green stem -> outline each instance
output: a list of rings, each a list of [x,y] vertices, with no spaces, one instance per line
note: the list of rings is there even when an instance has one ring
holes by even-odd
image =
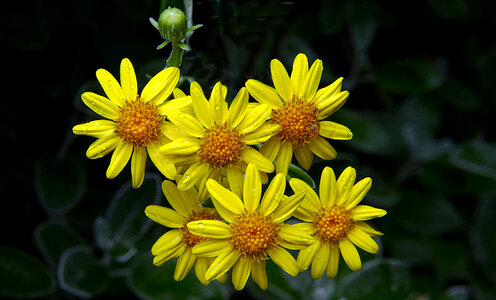
[[[184,50],[180,48],[178,44],[176,43],[172,43],[172,51],[168,59],[167,60],[167,67],[180,67],[182,62],[182,57]]]

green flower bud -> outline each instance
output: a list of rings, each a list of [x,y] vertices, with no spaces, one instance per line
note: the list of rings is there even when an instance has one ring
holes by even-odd
[[[168,8],[162,12],[158,20],[158,27],[160,33],[162,37],[168,41],[175,43],[182,41],[186,37],[187,29],[187,19],[184,13],[180,9],[174,8]]]

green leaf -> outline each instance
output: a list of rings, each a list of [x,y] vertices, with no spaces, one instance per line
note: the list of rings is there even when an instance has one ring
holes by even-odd
[[[54,277],[48,269],[39,259],[28,254],[18,249],[8,246],[0,246],[0,297],[13,298],[32,298],[45,296],[53,292],[56,287],[56,282]]]
[[[216,281],[211,282],[208,286],[204,286],[197,280],[193,268],[183,280],[178,282],[174,280],[173,276],[176,262],[176,260],[171,260],[161,266],[155,266],[152,262],[152,257],[149,253],[135,258],[132,264],[130,274],[128,278],[128,285],[131,291],[141,299],[199,299],[227,299],[227,295],[223,292],[223,287]]]
[[[42,254],[45,260],[53,267],[57,267],[60,257],[65,250],[73,246],[84,245],[84,239],[68,225],[58,222],[45,222],[38,225],[35,231],[34,236],[35,242],[39,250]]]
[[[67,249],[61,256],[57,275],[60,287],[67,292],[82,298],[89,298],[100,294],[105,290],[108,285],[110,280],[109,271],[104,265],[93,257],[89,248],[85,246],[77,246]]]
[[[496,227],[496,197],[495,196],[482,199],[477,206],[475,214],[474,226],[470,234],[475,260],[492,281],[496,280],[496,241],[494,237],[494,230]]]
[[[304,170],[291,163],[289,167],[287,175],[287,179],[288,181],[292,178],[297,178],[302,180],[308,184],[311,188],[315,189],[316,185],[314,181],[308,173]]]
[[[412,58],[408,59],[400,59],[385,64],[378,68],[376,74],[376,82],[379,87],[388,92],[396,94],[418,94],[437,87],[441,85],[446,80],[446,72],[443,68],[442,64],[434,65],[418,58]]]
[[[340,292],[341,296],[350,299],[358,300],[363,299],[406,299],[411,292],[410,285],[410,274],[408,268],[404,264],[399,261],[390,259],[377,259],[368,262],[363,265],[361,270],[353,273],[344,278],[340,286]]]
[[[476,140],[463,145],[451,153],[450,158],[451,163],[462,170],[477,174],[488,178],[496,179],[496,144],[481,140]]]
[[[86,172],[81,162],[76,159],[68,158],[60,160],[52,156],[43,156],[37,162],[35,169],[35,187],[38,198],[41,204],[48,214],[53,215],[63,215],[75,207],[82,198],[86,190]]]
[[[158,204],[163,196],[161,188],[161,179],[157,174],[147,173],[141,187],[133,190],[131,181],[128,182],[115,193],[111,201],[104,217],[100,217],[95,220],[94,229],[95,238],[98,246],[119,261],[126,261],[133,255],[135,250],[133,244],[148,230],[152,223],[144,214],[144,210],[147,205]]]

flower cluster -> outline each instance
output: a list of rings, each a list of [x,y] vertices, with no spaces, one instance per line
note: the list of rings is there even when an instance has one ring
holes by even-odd
[[[310,267],[312,278],[320,278],[324,272],[331,278],[337,275],[340,254],[351,270],[361,269],[361,261],[356,246],[370,253],[377,253],[379,247],[372,237],[382,234],[363,221],[386,215],[386,211],[359,204],[371,187],[371,179],[367,178],[355,183],[356,171],[349,166],[337,179],[331,167],[325,167],[320,178],[319,195],[304,181],[294,178],[288,180],[293,193],[286,196],[287,172],[293,158],[305,169],[311,168],[314,154],[325,160],[333,160],[337,154],[327,139],[346,140],[353,138],[349,128],[326,119],[346,102],[349,93],[341,90],[342,77],[324,88],[318,89],[323,69],[322,61],[316,60],[310,67],[305,54],[299,54],[295,59],[290,76],[280,61],[273,59],[270,65],[274,88],[251,78],[230,103],[226,102],[227,87],[219,83],[215,84],[208,99],[198,82],[191,82],[189,95],[176,88],[180,70],[170,66],[153,77],[138,96],[135,72],[128,58],[121,61],[120,84],[111,74],[101,68],[96,74],[108,98],[89,92],[82,95],[83,102],[107,120],[99,120],[74,126],[74,134],[96,136],[96,141],[88,148],[87,155],[91,160],[113,152],[107,172],[108,179],[117,176],[131,159],[132,186],[138,188],[143,181],[147,155],[165,178],[162,189],[172,208],[153,205],[146,207],[145,212],[150,219],[171,229],[163,234],[151,248],[155,265],[160,265],[173,258],[178,258],[174,278],[181,281],[193,267],[198,280],[206,285],[213,280],[226,281],[226,274],[232,267],[232,282],[237,290],[243,289],[250,275],[262,290],[268,287],[264,261],[270,259],[293,277]],[[205,201],[209,196],[213,207],[208,207]],[[256,101],[248,101],[251,95]],[[298,253],[296,259],[291,252]]]

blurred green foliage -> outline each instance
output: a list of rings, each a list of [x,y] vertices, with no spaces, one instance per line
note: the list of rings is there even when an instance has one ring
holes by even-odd
[[[147,18],[156,18],[168,5],[184,9],[183,1],[84,1],[38,0],[35,4],[15,3],[0,12],[0,42],[5,68],[0,74],[2,92],[0,130],[5,151],[0,184],[2,191],[0,265],[0,297],[65,299],[69,297],[111,299],[127,296],[145,299],[227,299],[244,296],[259,299],[496,299],[496,240],[493,235],[496,224],[496,131],[493,124],[496,108],[493,72],[496,68],[496,42],[489,29],[495,26],[495,3],[480,0],[368,1],[193,1],[193,24],[203,24],[188,41],[193,51],[185,52],[181,69],[183,90],[189,91],[189,81],[197,80],[206,90],[220,80],[228,86],[231,99],[250,77],[270,84],[269,61],[278,57],[289,69],[296,54],[305,52],[311,61],[317,58],[324,60],[323,85],[343,76],[343,88],[351,92],[346,105],[329,118],[352,129],[354,136],[350,142],[333,142],[339,156],[333,161],[316,160],[307,175],[295,165],[290,175],[317,183],[322,169],[329,164],[339,174],[348,164],[356,168],[359,178],[370,176],[374,183],[364,202],[388,210],[387,216],[372,224],[385,234],[378,240],[382,252],[375,256],[360,252],[365,265],[359,272],[350,272],[342,262],[337,279],[311,280],[308,270],[293,279],[269,262],[267,266],[269,286],[265,292],[249,282],[245,291],[234,293],[231,284],[214,282],[204,288],[192,274],[179,284],[172,279],[174,261],[160,267],[152,266],[151,245],[166,229],[146,219],[143,210],[149,204],[168,205],[160,190],[161,176],[150,172],[140,190],[132,190],[126,169],[115,181],[104,178],[109,158],[89,162],[84,155],[91,138],[75,137],[70,131],[73,125],[96,117],[80,101],[82,91],[102,92],[93,73],[102,67],[117,75],[120,60],[128,56],[135,66],[141,89],[149,78],[163,68],[170,49],[155,50],[161,39]]]

